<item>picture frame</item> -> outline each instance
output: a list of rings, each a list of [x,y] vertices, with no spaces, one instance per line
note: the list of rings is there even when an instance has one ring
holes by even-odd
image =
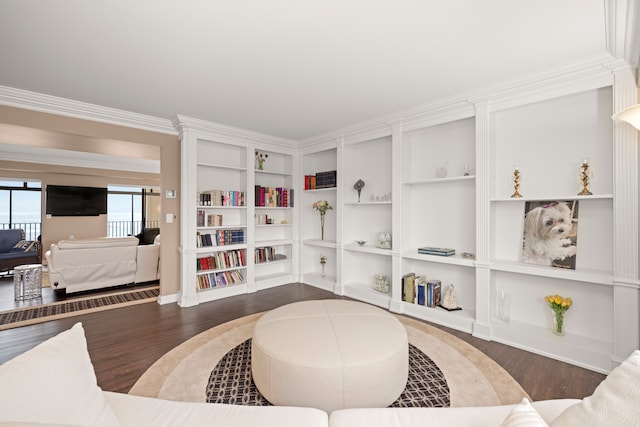
[[[558,268],[575,269],[576,265],[579,205],[578,200],[546,200],[544,201],[529,201],[525,203],[522,252],[521,260],[526,263]]]

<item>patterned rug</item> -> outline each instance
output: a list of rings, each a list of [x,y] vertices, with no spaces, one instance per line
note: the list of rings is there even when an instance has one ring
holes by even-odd
[[[159,295],[159,285],[146,288],[110,293],[106,295],[83,297],[71,300],[38,305],[0,312],[0,330],[2,330],[39,323],[57,319],[126,306],[156,301]]]
[[[270,402],[265,399],[256,387],[253,381],[251,371],[251,339],[248,339],[228,352],[220,361],[213,370],[206,388],[206,402],[256,406],[271,406]],[[421,351],[413,345],[409,344],[409,367],[407,384],[403,392],[394,403],[389,406],[394,407],[450,407],[449,387],[443,373],[433,361]]]
[[[265,313],[258,313],[228,322],[201,333],[168,352],[151,366],[132,387],[128,394],[189,402],[222,402],[244,405],[267,405],[256,389],[251,378],[250,359],[250,340],[255,322]],[[411,350],[410,376],[406,389],[394,405],[401,406],[489,406],[518,403],[528,395],[516,381],[499,365],[476,348],[456,337],[424,322],[398,315],[397,317],[406,328]]]

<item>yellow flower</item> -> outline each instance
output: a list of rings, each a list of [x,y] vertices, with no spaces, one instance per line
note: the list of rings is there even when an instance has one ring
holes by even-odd
[[[554,302],[557,304],[561,304],[563,299],[560,295],[556,295],[554,299]]]

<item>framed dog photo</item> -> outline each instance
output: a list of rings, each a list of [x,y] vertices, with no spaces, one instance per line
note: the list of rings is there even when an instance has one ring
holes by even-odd
[[[576,263],[578,220],[578,200],[568,201],[531,201],[525,203],[524,225],[522,255],[522,261],[526,263],[569,269],[575,269]]]

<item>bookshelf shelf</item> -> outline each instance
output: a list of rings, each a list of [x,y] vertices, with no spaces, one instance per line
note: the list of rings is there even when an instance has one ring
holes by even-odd
[[[472,181],[476,179],[475,175],[469,175],[467,176],[464,175],[460,176],[440,178],[434,178],[421,180],[407,181],[402,183],[407,186],[418,185],[444,184],[468,180]]]
[[[526,196],[519,198],[503,197],[505,198],[492,198],[490,202],[516,202],[539,201],[547,201],[552,200],[565,201],[576,200],[580,201],[601,200],[613,200],[613,194],[596,194],[588,196],[581,196],[574,194],[570,195],[564,194],[550,194],[548,195],[542,195],[530,197]]]
[[[403,258],[415,260],[435,263],[456,265],[468,267],[475,267],[475,259],[471,258],[466,258],[459,254],[457,254],[450,256],[439,256],[435,255],[421,254],[417,252],[417,248],[402,253]]]
[[[337,246],[337,244],[335,241],[316,239],[306,239],[302,242],[306,245],[320,247],[333,248],[334,250]]]

